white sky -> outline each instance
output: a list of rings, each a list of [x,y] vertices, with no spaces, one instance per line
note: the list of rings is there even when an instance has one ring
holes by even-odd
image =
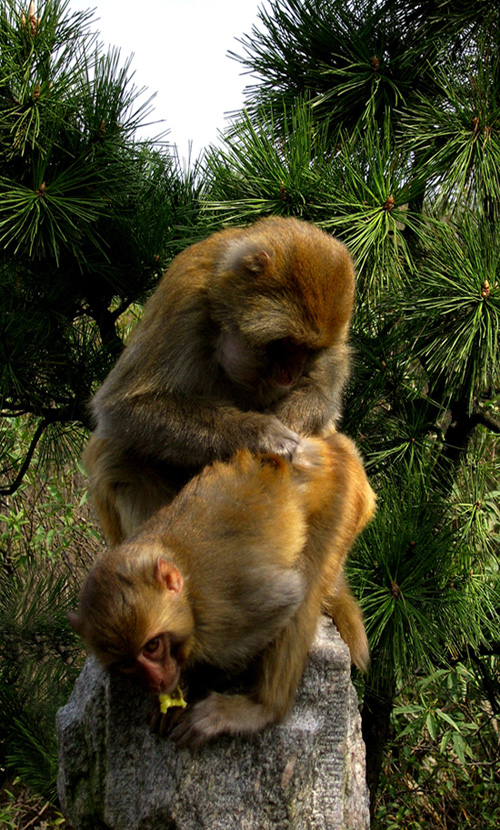
[[[70,8],[81,10],[95,7],[95,24],[91,28],[100,32],[100,40],[106,45],[120,47],[122,61],[134,52],[131,71],[136,71],[132,82],[139,88],[146,86],[149,93],[157,92],[152,120],[164,120],[163,124],[148,128],[148,135],[152,137],[165,129],[169,129],[168,141],[177,144],[181,158],[187,156],[189,140],[193,142],[192,158],[196,157],[205,146],[217,140],[218,131],[225,127],[225,114],[243,106],[243,88],[253,82],[250,75],[242,75],[242,64],[226,56],[229,49],[241,54],[242,49],[235,39],[251,32],[252,24],[257,23],[257,10],[266,0],[70,0]]]

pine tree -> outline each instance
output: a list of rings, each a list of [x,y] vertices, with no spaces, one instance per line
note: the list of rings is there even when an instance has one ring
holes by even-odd
[[[46,798],[55,798],[57,755],[54,725],[55,712],[69,694],[82,660],[81,648],[69,626],[66,612],[76,604],[79,581],[97,548],[96,531],[80,506],[85,498],[75,476],[81,441],[86,434],[88,399],[115,360],[137,313],[135,307],[152,291],[169,259],[204,227],[198,216],[196,168],[184,172],[164,136],[140,141],[137,128],[146,125],[152,111],[151,100],[133,85],[130,59],[122,63],[118,50],[104,52],[93,29],[92,12],[73,12],[67,0],[0,0],[0,418],[0,497],[0,765]],[[54,470],[54,461],[71,461],[69,474]]]
[[[138,141],[137,129],[148,121],[152,103],[132,82],[130,59],[121,64],[118,50],[104,52],[92,30],[92,12],[71,12],[67,0],[50,0],[40,3],[18,0],[0,0],[0,298],[0,401],[4,428],[0,448],[3,494],[13,493],[19,485],[41,437],[54,455],[61,438],[78,440],[88,419],[86,405],[92,390],[114,362],[122,344],[123,315],[132,304],[142,301],[152,290],[169,259],[192,233],[198,208],[193,171],[184,174],[175,155],[162,139]],[[16,446],[16,430],[8,427],[20,415],[30,422],[31,441],[26,452]]]
[[[246,109],[229,127],[222,149],[212,148],[207,161],[211,210],[225,221],[247,221],[262,213],[293,215],[315,222],[345,240],[357,262],[358,296],[352,339],[355,350],[355,365],[342,427],[361,445],[379,500],[378,517],[363,535],[352,562],[351,578],[363,605],[372,648],[372,667],[364,683],[363,729],[367,747],[367,772],[374,807],[393,706],[402,687],[460,660],[477,667],[484,681],[483,693],[498,715],[500,591],[498,576],[498,462],[495,441],[499,433],[500,369],[498,358],[500,327],[500,16],[491,3],[334,0],[271,0],[250,35],[241,39],[242,54],[234,55],[256,79],[247,89]]]

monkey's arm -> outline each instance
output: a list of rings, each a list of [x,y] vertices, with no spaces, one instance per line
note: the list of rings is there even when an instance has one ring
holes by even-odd
[[[186,710],[170,733],[170,738],[179,746],[197,746],[220,734],[250,734],[260,731],[266,726],[283,718],[287,712],[294,698],[297,686],[303,672],[308,652],[314,636],[319,615],[320,594],[314,588],[284,631],[264,652],[257,688],[252,695],[226,695],[212,692],[208,697]]]
[[[342,393],[348,376],[349,357],[349,347],[346,345],[328,349],[316,356],[295,387],[288,395],[273,405],[272,410],[277,417],[292,430],[303,435],[327,435],[340,418]]]
[[[238,448],[247,447],[252,451],[271,452],[291,457],[298,443],[299,437],[273,414],[241,411],[233,405],[199,398],[163,393],[150,394],[137,394],[121,400],[102,401],[97,409],[98,417],[97,436],[107,439],[124,450],[145,458],[149,458],[153,447],[156,460],[189,467],[202,466],[215,459],[230,457]]]

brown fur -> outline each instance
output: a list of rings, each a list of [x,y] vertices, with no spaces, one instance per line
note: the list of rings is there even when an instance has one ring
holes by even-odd
[[[92,402],[95,430],[85,453],[84,461],[105,534],[110,542],[116,545],[133,532],[162,505],[168,503],[191,477],[213,460],[230,458],[242,446],[254,452],[273,452],[291,458],[301,435],[327,434],[337,422],[342,390],[348,373],[349,351],[347,340],[354,295],[354,274],[351,260],[343,245],[311,224],[270,216],[247,228],[231,228],[215,234],[181,253],[172,263],[145,309],[144,316],[132,339]]]
[[[171,503],[156,514],[132,538],[102,556],[83,586],[79,615],[72,620],[90,648],[108,666],[124,655],[131,660],[147,642],[160,635],[182,644],[176,659],[182,669],[202,661],[230,671],[246,664],[263,650],[257,683],[251,695],[223,695],[214,693],[188,709],[171,735],[181,745],[199,743],[222,732],[251,733],[284,716],[293,699],[310,648],[325,595],[330,594],[333,583],[344,593],[343,562],[353,541],[373,515],[376,502],[354,444],[343,435],[335,434],[326,439],[302,439],[291,462],[277,456],[258,457],[243,449],[230,462],[213,464],[192,480]],[[167,591],[154,576],[160,562],[180,575],[181,591]],[[362,640],[358,644],[361,660],[367,660]],[[169,681],[177,672],[169,665]]]

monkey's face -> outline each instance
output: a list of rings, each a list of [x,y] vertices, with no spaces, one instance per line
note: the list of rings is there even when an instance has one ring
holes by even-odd
[[[110,668],[123,674],[136,677],[148,690],[155,694],[164,692],[169,693],[173,691],[178,684],[181,672],[185,661],[182,654],[183,643],[176,642],[176,638],[169,632],[161,632],[147,641],[136,656],[126,656],[112,663]]]
[[[268,405],[273,401],[286,394],[301,379],[307,360],[314,352],[304,345],[289,337],[275,339],[267,343],[251,342],[250,338],[246,338],[234,324],[221,332],[217,342],[216,357],[223,371],[229,380],[243,389],[259,393],[263,399],[260,404]]]
[[[313,352],[304,345],[289,338],[283,338],[269,343],[265,351],[268,377],[271,385],[285,392],[296,384],[302,375],[307,359]]]
[[[144,563],[133,569],[135,560],[126,544],[104,555],[88,576],[82,589],[78,614],[70,614],[70,621],[89,649],[107,669],[136,677],[152,693],[170,692],[177,686],[181,672],[188,659],[194,624],[183,590],[184,586],[182,575],[176,566],[153,551],[146,550]]]

